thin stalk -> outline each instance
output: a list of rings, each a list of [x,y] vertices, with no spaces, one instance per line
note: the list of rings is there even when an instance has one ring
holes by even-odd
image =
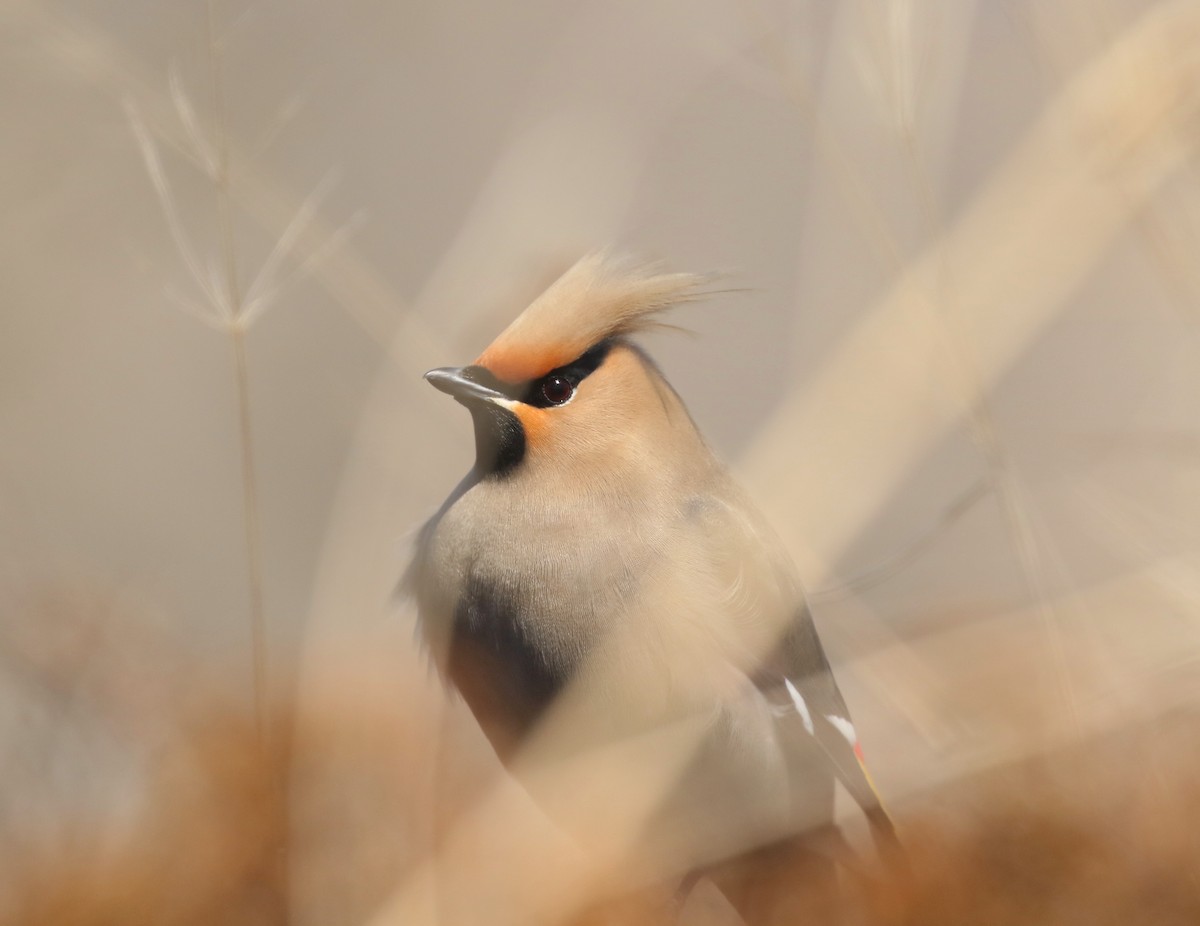
[[[235,384],[238,406],[244,529],[247,560],[253,695],[256,728],[261,741],[266,737],[267,647],[262,571],[261,536],[245,339],[244,310],[239,279],[233,225],[228,138],[221,71],[221,53],[216,40],[215,0],[207,0],[208,42],[211,68],[211,88],[214,110],[216,160],[214,174],[225,287],[229,319],[228,330],[233,352]]]
[[[252,431],[245,339],[246,330],[238,321],[228,327],[234,356],[234,369],[238,404],[245,542],[247,553],[248,582],[250,610],[253,691],[256,726],[260,738],[266,735],[266,722],[267,648],[261,558],[261,546],[256,472],[253,452]]]
[[[221,50],[217,41],[215,0],[207,0],[207,24],[214,112],[216,160],[214,175],[229,323],[228,329],[232,350],[238,413],[243,495],[243,517],[247,562],[254,717],[258,742],[265,759],[275,768],[274,785],[280,811],[286,814],[287,786],[277,766],[270,739],[267,710],[267,638],[262,573],[261,535],[246,347],[248,324],[247,311],[240,285],[234,236],[229,148],[221,71]],[[271,921],[283,924],[289,922],[288,895],[288,847],[286,834],[274,848],[270,880]]]

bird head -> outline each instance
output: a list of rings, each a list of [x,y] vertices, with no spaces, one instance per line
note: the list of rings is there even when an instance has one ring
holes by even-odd
[[[629,338],[632,333],[661,325],[656,318],[670,307],[697,297],[704,279],[693,275],[657,273],[597,254],[582,258],[540,296],[468,367],[431,369],[425,379],[469,409],[475,423],[477,474],[504,476],[518,470],[582,462],[587,457],[657,456],[653,446],[668,440],[670,432],[682,428],[694,436],[695,430],[683,406],[652,362]]]

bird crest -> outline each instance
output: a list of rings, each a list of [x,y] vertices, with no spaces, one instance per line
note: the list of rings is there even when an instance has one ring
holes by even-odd
[[[574,360],[604,339],[664,326],[656,317],[666,310],[704,295],[702,288],[709,277],[683,273],[663,273],[654,265],[640,264],[599,252],[582,257],[519,315],[474,362],[502,380],[515,383],[535,379]]]

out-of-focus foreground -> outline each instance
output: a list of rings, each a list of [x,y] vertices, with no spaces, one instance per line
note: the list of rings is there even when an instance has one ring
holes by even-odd
[[[691,2],[589,4],[10,2],[0,5],[0,202],[0,795],[0,923],[494,923],[579,918],[597,886],[581,860],[598,847],[572,846],[502,777],[464,708],[447,698],[412,641],[413,613],[393,595],[415,531],[472,461],[468,416],[420,381],[426,368],[467,361],[572,258],[614,242],[686,270],[729,270],[737,290],[675,315],[699,337],[655,336],[649,346],[717,449],[749,484],[796,557],[880,789],[896,811],[914,856],[912,880],[849,879],[846,903],[877,922],[1196,921],[1200,667],[1200,181],[1200,6],[1186,0]],[[693,922],[722,921],[730,912],[702,890],[683,912]],[[614,864],[634,829],[613,825],[598,852]],[[661,909],[607,911],[620,922]]]

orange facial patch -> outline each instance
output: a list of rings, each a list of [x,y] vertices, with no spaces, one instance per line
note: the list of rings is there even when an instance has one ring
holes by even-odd
[[[561,345],[554,349],[549,347],[529,348],[518,351],[506,348],[502,342],[494,342],[475,360],[475,364],[483,367],[505,382],[518,383],[534,380],[559,367],[572,361],[577,356],[572,345]]]
[[[517,406],[512,410],[520,422],[528,443],[536,444],[542,439],[550,424],[548,417],[547,410],[522,404]]]

